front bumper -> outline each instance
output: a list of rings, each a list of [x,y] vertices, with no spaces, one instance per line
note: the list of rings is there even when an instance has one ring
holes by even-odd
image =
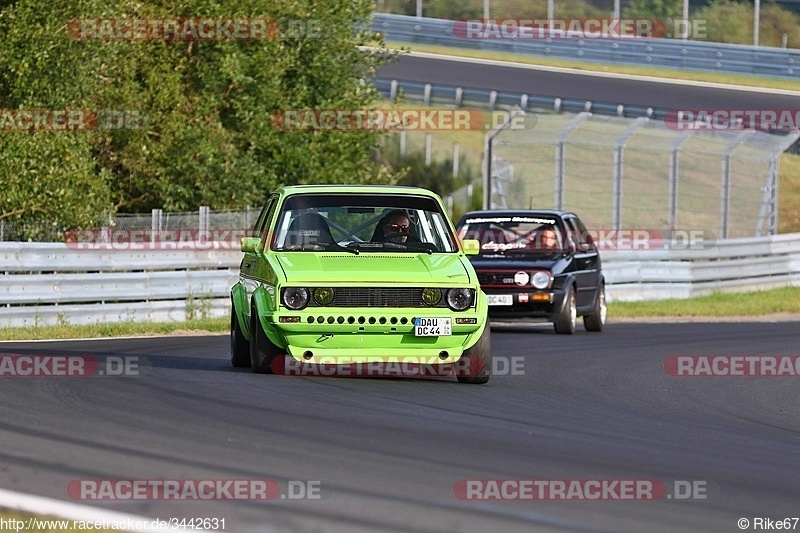
[[[408,363],[431,364],[453,363],[459,360],[465,349],[477,341],[486,326],[486,318],[474,310],[456,313],[449,310],[425,309],[384,309],[376,310],[329,308],[316,308],[295,312],[283,310],[265,316],[266,325],[274,331],[284,346],[288,355],[297,361],[314,364],[344,364],[403,361]],[[414,318],[451,318],[451,334],[433,337],[417,337],[414,333]],[[286,322],[296,317],[299,322]]]
[[[553,320],[562,308],[566,292],[562,289],[553,288],[540,290],[516,290],[494,289],[484,290],[491,302],[493,296],[504,296],[511,299],[511,305],[489,305],[488,312],[490,319],[504,319],[511,320],[516,319],[537,318]]]

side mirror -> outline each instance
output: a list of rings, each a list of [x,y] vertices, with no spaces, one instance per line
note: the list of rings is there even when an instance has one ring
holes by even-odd
[[[253,252],[260,251],[262,246],[261,238],[255,237],[243,237],[241,240],[241,252]]]
[[[466,239],[462,241],[462,249],[465,255],[478,255],[480,252],[480,242],[476,239]]]

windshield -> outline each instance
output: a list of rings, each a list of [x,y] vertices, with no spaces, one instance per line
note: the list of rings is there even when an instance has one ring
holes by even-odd
[[[498,254],[553,253],[563,249],[563,233],[557,218],[550,216],[512,215],[510,216],[486,216],[467,218],[459,228],[459,237],[463,239],[475,239],[480,241],[480,254]]]
[[[438,203],[432,198],[421,196],[399,195],[328,194],[324,195],[295,195],[286,199],[276,221],[272,249],[278,251],[342,251],[355,253],[370,252],[456,252],[457,248],[451,228]]]

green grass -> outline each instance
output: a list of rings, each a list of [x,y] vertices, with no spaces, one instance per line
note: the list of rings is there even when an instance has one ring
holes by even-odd
[[[788,287],[773,290],[744,293],[717,293],[707,296],[680,300],[676,299],[656,301],[634,302],[620,302],[610,303],[608,307],[609,320],[616,318],[659,317],[667,316],[688,317],[712,317],[757,316],[780,313],[800,314],[800,287]]]
[[[434,45],[387,42],[386,47],[421,52],[442,54],[463,57],[504,61],[510,61],[534,65],[576,69],[585,71],[624,74],[686,80],[778,89],[800,91],[800,82],[791,80],[743,75],[639,66],[631,66],[559,59],[509,53],[447,47]]]
[[[0,519],[6,521],[6,527],[0,528],[0,531],[21,531],[33,533],[90,533],[111,533],[112,530],[104,529],[90,529],[70,527],[64,528],[59,528],[54,522],[65,524],[74,525],[74,521],[53,517],[21,513],[14,511],[0,509]],[[26,522],[25,526],[17,529],[9,526],[7,520],[14,520]],[[40,522],[37,527],[27,528],[27,521],[32,518],[37,518]]]
[[[226,319],[207,319],[176,323],[135,323],[131,322],[77,326],[73,325],[45,326],[22,328],[0,328],[0,340],[33,340],[112,337],[197,333],[195,334],[229,332],[230,320]]]

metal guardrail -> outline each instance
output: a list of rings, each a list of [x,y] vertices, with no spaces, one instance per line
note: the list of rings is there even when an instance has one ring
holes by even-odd
[[[608,282],[609,301],[657,300],[671,298],[686,298],[711,294],[715,291],[734,292],[762,290],[788,286],[800,286],[800,234],[785,234],[758,238],[727,239],[711,246],[694,249],[671,249],[640,251],[607,251],[602,253],[604,273]]]
[[[380,13],[373,16],[372,31],[381,33],[386,40],[401,42],[437,45],[586,61],[632,65],[655,66],[682,69],[758,75],[794,79],[800,79],[800,50],[669,39],[575,39],[557,38],[513,40],[466,39],[455,34],[454,26],[457,21]]]
[[[148,250],[75,250],[62,243],[0,243],[0,281],[0,327],[151,321],[183,321],[189,318],[220,318],[228,316],[230,307],[229,290],[237,279],[241,252],[225,249],[184,251]],[[717,291],[758,290],[800,284],[800,233],[757,238],[732,239],[691,250],[665,249],[641,251],[606,250],[601,252],[610,301],[651,300],[697,296]]]
[[[0,242],[0,327],[68,324],[81,325],[97,323],[184,321],[191,318],[226,318],[230,308],[230,289],[237,279],[241,253],[228,242],[215,243],[201,242],[195,244],[195,249],[187,249],[193,243],[181,243],[183,250],[149,249],[147,243],[118,243],[112,246],[89,249],[88,245],[56,243],[30,243]]]

